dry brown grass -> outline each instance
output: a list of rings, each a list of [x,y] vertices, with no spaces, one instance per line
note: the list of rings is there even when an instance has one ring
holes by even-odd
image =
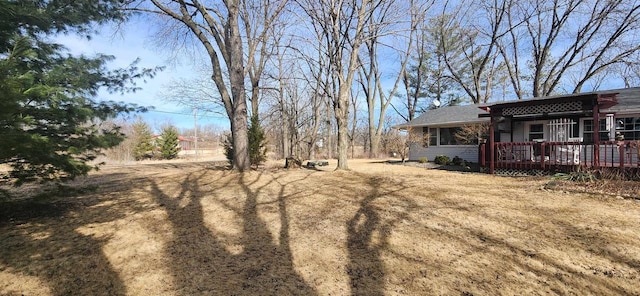
[[[210,163],[171,163],[107,168],[79,182],[75,185],[99,185],[96,191],[40,203],[9,204],[0,222],[0,294],[17,295],[199,295],[520,295],[555,294],[640,295],[640,203],[636,200],[542,190],[545,180],[509,178],[423,169],[363,161],[351,163],[353,171],[267,169],[241,174],[223,170]]]

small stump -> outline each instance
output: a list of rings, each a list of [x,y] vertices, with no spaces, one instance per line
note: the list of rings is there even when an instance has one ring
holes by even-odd
[[[285,168],[289,169],[290,168],[300,168],[302,165],[302,161],[292,156],[285,158]]]

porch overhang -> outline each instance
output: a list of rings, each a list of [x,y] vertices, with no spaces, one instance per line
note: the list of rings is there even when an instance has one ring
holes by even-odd
[[[488,113],[480,114],[479,117],[505,117],[527,119],[569,116],[574,115],[593,115],[594,110],[607,109],[617,104],[616,92],[611,93],[588,93],[536,98],[524,100],[499,103],[478,107]]]

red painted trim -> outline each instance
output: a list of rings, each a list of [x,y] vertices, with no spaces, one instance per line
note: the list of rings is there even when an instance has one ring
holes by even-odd
[[[599,123],[600,119],[599,112],[599,108],[598,103],[599,99],[595,99],[597,100],[594,103],[592,113],[593,111],[593,130],[594,134],[593,138],[594,144],[593,154],[594,154],[592,159],[594,167],[599,167],[600,165],[600,148],[599,144],[600,140],[599,135]]]
[[[624,168],[625,158],[625,146],[623,142],[618,142],[619,147],[618,145],[619,159],[619,166],[622,170]]]
[[[489,173],[494,175],[495,171],[495,151],[494,147],[495,139],[494,130],[495,132],[494,123],[494,118],[492,113],[490,118],[489,137],[490,152],[489,167]]]

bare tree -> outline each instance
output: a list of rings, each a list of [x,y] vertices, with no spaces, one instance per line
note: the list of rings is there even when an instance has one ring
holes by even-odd
[[[413,23],[415,18],[419,18],[417,24],[410,33],[409,42],[413,41],[414,46],[408,46],[408,52],[412,62],[406,65],[402,75],[402,82],[405,90],[405,94],[403,106],[405,110],[400,110],[393,105],[391,105],[398,114],[407,122],[413,120],[418,110],[419,101],[427,96],[425,91],[429,73],[429,69],[428,60],[432,54],[428,44],[432,41],[427,37],[426,20],[413,12],[411,15]]]
[[[233,160],[234,168],[243,171],[250,168],[248,153],[248,139],[247,104],[245,84],[245,77],[251,73],[252,85],[260,77],[262,69],[261,65],[254,66],[255,57],[258,56],[258,64],[262,62],[261,58],[267,56],[266,37],[272,24],[278,16],[287,1],[230,0],[221,2],[206,3],[198,0],[182,1],[139,0],[129,3],[128,9],[159,16],[167,20],[165,31],[175,31],[183,34],[173,34],[186,36],[198,43],[206,50],[211,68],[211,76],[230,122],[234,151]],[[260,8],[260,14],[254,14],[254,8]]]
[[[257,116],[259,112],[260,86],[260,82],[268,60],[275,54],[278,47],[277,40],[282,36],[274,36],[282,34],[281,26],[276,24],[281,21],[282,13],[289,0],[241,0],[241,6],[240,15],[244,25],[244,29],[247,51],[247,62],[245,70],[247,72],[251,86],[251,113]]]
[[[324,104],[323,97],[324,90],[322,86],[326,81],[322,69],[318,64],[324,61],[311,58],[308,53],[299,51],[297,46],[291,45],[293,38],[282,42],[284,34],[278,34],[278,38],[274,38],[274,57],[271,61],[271,66],[267,68],[266,73],[267,83],[271,84],[265,88],[268,99],[268,111],[269,121],[273,126],[274,133],[278,134],[279,148],[284,158],[293,155],[297,157],[311,159],[315,157],[316,146],[323,120],[322,108]]]
[[[351,158],[355,158],[355,153],[356,143],[355,141],[357,136],[356,133],[359,121],[358,118],[358,100],[359,92],[352,89],[351,100],[351,106],[352,110],[350,111],[351,119],[350,121],[351,125],[348,133],[349,145],[351,149]]]
[[[209,77],[201,76],[194,78],[178,78],[163,86],[160,91],[160,97],[168,102],[175,103],[193,109],[197,109],[199,113],[204,115],[209,114],[226,115],[225,108],[216,86]]]
[[[423,145],[423,143],[429,139],[429,134],[423,134],[422,131],[416,130],[412,128],[409,128],[403,131],[395,129],[388,130],[385,136],[386,148],[389,152],[393,152],[397,153],[400,157],[403,163],[409,158],[409,154],[411,146],[416,145]]]
[[[502,66],[499,59],[498,42],[509,30],[504,28],[510,4],[509,0],[494,0],[490,1],[462,1],[456,6],[452,8],[445,7],[440,15],[431,20],[435,39],[438,45],[438,51],[443,57],[448,70],[446,76],[457,83],[471,100],[475,104],[487,102],[492,96],[495,81]]]
[[[640,2],[624,0],[554,0],[538,1],[519,1],[508,14],[508,21],[511,31],[501,43],[500,52],[509,68],[510,80],[515,93],[520,98],[529,94],[535,97],[551,95],[560,92],[580,93],[588,82],[595,88],[602,83],[602,75],[606,74],[609,81],[614,77],[625,79],[624,69],[636,67],[640,64],[637,58],[640,46],[636,39],[640,31]]]
[[[378,157],[380,139],[387,110],[397,92],[405,74],[405,70],[409,60],[418,24],[424,21],[424,16],[433,2],[429,1],[425,3],[419,1],[411,0],[407,8],[405,3],[396,3],[396,1],[388,1],[381,3],[368,20],[365,27],[365,33],[366,39],[364,43],[365,52],[360,59],[360,77],[359,81],[365,95],[368,113],[369,157]],[[383,58],[379,53],[380,47],[389,46],[384,43],[395,37],[403,37],[404,44],[402,48],[388,48],[384,58],[389,60],[390,54],[396,53],[400,65],[397,70],[392,88],[387,92],[382,85],[382,81],[390,71],[384,71],[379,62]],[[409,20],[406,19],[405,10],[409,10]],[[403,23],[407,26],[402,28],[399,24]]]
[[[135,160],[134,155],[134,149],[136,145],[139,141],[140,136],[136,134],[133,126],[136,122],[131,122],[125,118],[118,118],[120,119],[109,120],[101,124],[103,125],[110,126],[119,126],[122,133],[126,135],[126,138],[120,144],[105,151],[104,152],[106,158],[110,161],[116,161],[120,163],[124,163],[129,162]],[[137,117],[136,120],[141,121],[141,118]]]
[[[624,84],[624,87],[628,87],[627,88],[635,86],[640,85],[640,64],[631,62],[630,61],[618,66],[619,73],[621,73]],[[633,60],[640,61],[640,52],[635,53],[636,58]]]
[[[310,17],[314,27],[323,34],[321,42],[326,49],[325,53],[332,80],[336,84],[331,95],[333,110],[338,130],[338,162],[337,169],[342,170],[348,169],[347,159],[348,153],[348,129],[349,99],[355,75],[358,68],[358,50],[367,37],[364,33],[365,25],[375,9],[384,1],[363,0],[359,1],[351,0],[297,0],[301,8]]]

